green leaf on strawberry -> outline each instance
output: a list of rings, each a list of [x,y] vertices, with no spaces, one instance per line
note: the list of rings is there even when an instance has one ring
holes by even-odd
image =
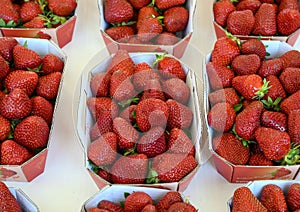
[[[265,108],[269,110],[280,111],[280,104],[279,104],[281,100],[281,98],[279,97],[274,100],[276,101],[273,101],[271,97],[268,97],[266,101],[265,99],[261,100],[261,101],[264,105]]]
[[[263,98],[264,96],[268,91],[268,90],[272,87],[267,84],[269,84],[269,80],[268,82],[264,77],[263,82],[263,84],[260,89],[261,90],[259,90],[256,92],[254,97],[253,98],[253,99],[257,99],[259,100]]]
[[[300,164],[300,144],[294,142],[290,144],[292,145],[291,146],[289,151],[281,160],[275,161],[275,162],[280,165],[291,165]]]

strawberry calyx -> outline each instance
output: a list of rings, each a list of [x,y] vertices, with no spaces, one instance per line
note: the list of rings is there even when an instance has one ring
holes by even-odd
[[[91,166],[91,170],[95,173],[97,174],[100,169],[106,170],[108,169],[104,166],[98,166],[94,164],[91,160],[88,160],[89,165]]]
[[[281,165],[291,165],[300,164],[300,144],[296,143],[297,142],[292,142],[291,145],[289,152],[280,160],[275,162]]]
[[[266,109],[271,110],[278,111],[276,112],[280,111],[280,104],[279,104],[281,100],[281,98],[279,97],[277,98],[273,101],[271,97],[268,97],[266,101],[265,99],[261,100],[261,101]]]
[[[259,100],[263,98],[268,91],[272,86],[269,86],[269,81],[266,80],[266,78],[263,79],[263,84],[260,89],[256,92],[254,97],[252,98],[255,99]]]
[[[231,33],[226,30],[225,31],[226,37],[230,38],[235,42],[236,42],[239,48],[241,48],[241,40],[237,37],[231,34]]]
[[[134,97],[130,99],[119,102],[118,101],[118,106],[119,104],[122,108],[126,107],[131,104],[137,104],[139,102],[140,98],[135,96],[136,97]]]
[[[125,26],[130,26],[136,23],[136,21],[131,21],[127,22],[115,23],[110,24],[114,27]]]
[[[156,55],[156,59],[153,63],[153,66],[155,66],[162,60],[167,56],[168,52],[164,52],[163,54],[156,54],[155,57]]]
[[[122,154],[125,156],[134,155],[138,154],[136,151],[137,147],[137,143],[135,143],[133,148],[132,149],[128,149]]]
[[[0,27],[7,28],[9,28],[13,27],[13,28],[18,26],[18,24],[13,21],[15,20],[11,20],[7,22],[4,21],[4,19],[0,18]]]
[[[151,160],[149,163],[149,171],[146,179],[146,183],[149,184],[154,184],[159,183],[158,174],[153,168],[152,170],[151,164]]]
[[[256,144],[256,143],[255,141],[247,140],[239,136],[237,132],[236,131],[235,125],[236,126],[234,123],[232,130],[232,131],[238,140],[240,140],[243,145],[243,146],[248,147],[251,145],[249,144]]]

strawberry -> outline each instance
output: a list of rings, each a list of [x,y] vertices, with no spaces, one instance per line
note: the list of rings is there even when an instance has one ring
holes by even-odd
[[[138,141],[139,137],[138,131],[128,122],[124,119],[119,117],[116,117],[113,121],[113,132],[115,132],[118,138],[118,143],[117,141],[118,147],[118,149],[123,150],[130,150],[134,149],[135,143]]]
[[[298,9],[298,8],[296,9],[285,9],[280,11],[277,16],[277,24],[278,32],[283,35],[289,35],[296,31],[300,26],[300,13]]]
[[[39,15],[40,14],[42,14],[42,10],[38,3],[37,3],[34,1],[28,1],[21,4],[20,12],[20,16],[22,20],[23,23],[25,23],[31,20],[35,17]]]
[[[129,2],[134,8],[139,10],[140,9],[151,3],[151,0],[128,0]]]
[[[0,161],[2,165],[21,165],[33,156],[33,154],[28,151],[27,148],[24,147],[17,143],[13,140],[6,140],[2,142],[1,147],[1,161]]]
[[[238,11],[234,11],[229,14],[227,20],[227,29],[231,34],[236,35],[250,35],[253,29],[255,21],[255,18],[253,13],[251,10],[247,9],[247,10]]]
[[[186,83],[182,80],[178,78],[171,78],[163,82],[163,90],[167,99],[173,99],[182,104],[187,104],[190,98],[190,89]]]
[[[255,74],[260,67],[261,66],[261,62],[259,56],[256,54],[250,54],[246,55],[239,55],[234,58],[231,65],[232,67],[232,68],[237,75],[246,75]]]
[[[282,69],[284,70],[286,68],[290,67],[294,67],[298,68],[300,65],[300,52],[297,50],[290,50],[286,52],[279,57],[282,61],[283,62],[283,66]]]
[[[237,56],[240,55],[240,50],[238,45],[236,41],[235,42],[232,38],[226,37],[222,37],[218,39],[217,40],[214,45],[211,55],[211,61],[214,63],[216,63],[223,66],[227,66],[231,64],[232,60]]]
[[[52,53],[48,53],[43,57],[42,61],[42,65],[41,70],[42,70],[42,74],[45,75],[49,74],[53,72],[63,72],[64,66],[64,61],[56,55]]]
[[[245,41],[241,44],[241,53],[244,54],[257,54],[260,58],[261,60],[265,60],[264,59],[266,55],[266,48],[264,44],[261,40],[252,38],[249,39]]]
[[[134,154],[136,155],[122,156],[113,164],[113,165],[111,169],[112,179],[113,183],[120,184],[136,184],[143,183],[147,176],[148,160],[146,155],[142,154]]]
[[[47,75],[39,77],[38,83],[36,89],[36,94],[45,98],[49,100],[55,99],[57,97],[61,80],[62,78],[62,73],[60,72],[54,72]]]
[[[190,155],[180,154],[167,153],[163,153],[154,157],[152,162],[152,166],[151,168],[154,173],[157,173],[156,178],[155,180],[162,183],[173,182],[177,182],[179,181],[187,175],[193,170],[197,167],[197,162],[194,157]]]
[[[22,209],[19,203],[15,197],[10,191],[6,184],[5,183],[1,181],[0,184],[0,211],[7,211],[22,212]]]
[[[157,210],[158,212],[167,211],[169,207],[173,204],[177,202],[182,202],[183,200],[180,193],[176,191],[169,191],[160,198],[156,205]]]
[[[106,29],[105,28],[105,33],[111,37],[114,41],[125,43],[128,42],[129,38],[134,36],[135,35],[135,31],[133,27],[132,26],[124,25],[125,26],[121,25],[122,26],[116,25],[118,26],[113,26]]]
[[[261,152],[252,154],[251,155],[249,159],[248,165],[253,166],[273,166],[273,162],[265,157],[263,153]]]
[[[11,125],[9,120],[0,115],[0,141],[3,141],[7,139],[10,133],[11,129]]]
[[[97,207],[91,207],[93,208],[89,208],[88,211],[89,212],[102,212],[103,210],[104,209],[95,208]],[[103,211],[107,212],[107,210],[105,210]]]
[[[119,117],[120,117],[124,119],[128,122],[132,124],[133,126],[136,123],[135,116],[136,105],[131,105],[127,107],[120,112]]]
[[[150,80],[154,79],[159,80],[159,76],[152,68],[152,67],[145,62],[142,62],[135,65],[135,71],[133,77],[133,83],[137,91],[138,90],[144,90],[145,88],[145,86],[148,80]]]
[[[0,114],[4,117],[8,119],[21,119],[29,115],[32,109],[32,105],[31,101],[26,93],[21,89],[16,88],[5,96],[3,98],[1,102],[0,103]]]
[[[231,87],[231,82],[235,75],[233,70],[231,70],[231,69],[213,62],[208,62],[206,65],[206,71],[210,85],[213,90],[216,90],[224,88]]]
[[[264,111],[261,116],[261,122],[262,126],[263,126],[271,128],[282,131],[287,131],[287,117],[284,113],[272,111]]]
[[[297,10],[299,9],[298,2],[297,0],[280,0],[279,7],[279,11],[281,11],[285,9],[293,9]]]
[[[268,210],[262,205],[258,199],[247,186],[243,186],[238,188],[234,191],[232,202],[232,206],[231,210],[232,212],[245,211],[246,211],[267,212]]]
[[[285,112],[283,113],[288,114],[293,110],[298,109],[300,109],[300,102],[298,101],[300,97],[300,91],[299,91],[295,92],[295,93],[291,95],[286,98],[281,102],[280,107],[281,112]]]
[[[13,49],[13,53],[14,65],[16,69],[22,69],[27,70],[28,68],[32,69],[36,68],[41,64],[42,60],[38,53],[33,50],[21,45],[16,45]]]
[[[151,196],[145,192],[141,191],[136,191],[134,192],[133,192],[127,196],[124,202],[124,212],[140,212],[145,206],[149,204],[153,205],[154,203]]]
[[[172,153],[176,153],[189,155],[194,156],[195,154],[195,148],[193,143],[183,130],[177,128],[173,128],[170,132],[170,134],[168,140],[168,152]]]
[[[287,92],[287,93],[292,94],[300,90],[300,83],[298,79],[300,78],[300,68],[296,68],[291,67],[284,69],[280,75],[279,78],[282,85]]]
[[[142,100],[148,98],[153,98],[160,99],[164,101],[166,100],[165,95],[164,93],[159,79],[151,79],[147,81],[146,80],[143,93],[139,100]]]
[[[213,148],[215,152],[226,160],[233,164],[238,165],[246,165],[250,157],[250,151],[248,147],[244,146],[240,140],[232,133],[227,132],[229,133],[226,133],[220,134],[214,137],[212,142]]]
[[[142,26],[144,21],[148,19],[155,18],[153,17],[158,17],[160,15],[157,11],[153,6],[144,6],[146,7],[142,7],[138,12],[137,24],[136,25],[137,29],[138,29]]]
[[[65,1],[57,0],[48,0],[48,7],[50,11],[51,11],[55,14],[59,16],[69,16],[73,13],[77,6],[77,4],[76,0],[63,0]]]
[[[159,35],[163,31],[163,27],[161,21],[161,16],[157,16],[159,17],[154,17],[143,20],[142,24],[139,27],[137,31],[137,38],[142,41],[145,42],[149,41]]]
[[[105,0],[104,3],[104,16],[105,20],[109,23],[118,23],[127,22],[133,17],[134,13],[132,5],[127,1],[125,0]]]
[[[247,9],[252,11],[253,13],[254,14],[255,14],[257,10],[258,10],[261,5],[261,2],[258,0],[242,0],[244,1],[239,1],[236,6],[236,10],[240,11],[247,10]]]
[[[116,52],[112,57],[110,62],[107,68],[107,72],[110,74],[117,70],[123,71],[127,76],[131,76],[134,73],[135,67],[134,63],[129,54],[126,50],[118,49]]]
[[[288,207],[291,211],[295,211],[300,209],[300,184],[298,183],[292,183],[288,189],[286,196],[286,200]]]
[[[288,211],[286,202],[284,194],[282,190],[278,185],[272,184],[268,184],[264,186],[261,191],[260,198],[261,203],[270,211]]]
[[[266,108],[268,108],[268,104],[271,103],[271,108],[273,107],[274,110],[278,110],[278,105],[276,105],[276,102],[280,100],[280,101],[286,98],[286,92],[283,87],[280,81],[277,77],[273,75],[270,75],[266,77],[266,81],[270,82],[269,83],[269,89],[268,91],[263,98],[262,102],[263,102]]]
[[[167,143],[166,141],[164,129],[160,127],[153,127],[143,135],[140,139],[137,144],[137,152],[140,153],[147,155],[148,158],[151,158],[163,153],[164,152],[167,150]]]
[[[227,18],[230,13],[236,10],[235,6],[231,0],[220,0],[222,1],[218,1],[213,4],[213,13],[214,19],[220,26],[225,27],[227,23]]]
[[[254,35],[269,36],[275,35],[277,31],[276,18],[276,9],[273,5],[273,4],[266,3],[262,3],[260,7],[255,14],[255,22],[254,27],[252,32]]]
[[[17,10],[15,10],[14,5],[13,7],[12,1],[8,0],[3,0],[2,2],[1,0],[0,13],[0,19],[2,19],[6,24],[10,24],[8,23],[12,22],[12,26],[16,26],[18,24],[20,17],[20,16]]]
[[[88,108],[95,120],[98,120],[102,112],[108,112],[110,115],[112,119],[113,119],[118,116],[118,106],[116,102],[110,98],[108,97],[89,97],[87,100],[87,104]]]
[[[17,88],[24,90],[27,94],[29,96],[31,96],[35,90],[38,83],[39,77],[37,73],[30,71],[20,70],[17,70],[10,72],[7,76],[4,81],[5,86],[9,93],[10,92]]]
[[[174,45],[180,40],[176,35],[176,34],[164,31],[165,32],[163,32],[157,36],[154,42],[155,44],[160,45]]]
[[[155,3],[155,4],[158,8],[162,10],[170,8],[176,6],[181,5],[185,3],[185,0],[156,0]]]
[[[2,80],[7,76],[10,71],[10,68],[8,63],[0,54],[0,80]]]
[[[99,72],[101,73],[97,73],[91,78],[90,82],[90,86],[93,96],[98,97],[104,97],[108,96],[109,92],[109,87],[111,75],[106,73],[107,72]]]
[[[181,6],[175,6],[164,11],[163,15],[164,17],[163,21],[164,25],[166,31],[175,33],[176,32],[183,31],[185,30],[188,23],[189,17],[189,12],[185,7]]]
[[[11,37],[1,37],[0,40],[0,55],[6,60],[10,62],[13,58],[13,49],[17,44],[18,46],[18,42],[15,38]]]
[[[289,113],[288,118],[288,122],[287,120],[288,126],[288,132],[290,136],[292,142],[296,142],[296,143],[300,144],[300,133],[299,129],[300,125],[300,110],[293,110]]]
[[[117,156],[117,136],[115,133],[111,132],[107,132],[100,137],[96,140],[91,143],[88,148],[87,155],[89,159],[90,160],[97,166],[103,166],[108,165],[114,162]]]
[[[193,212],[197,212],[198,210],[192,205],[186,202],[176,202],[174,203],[169,207],[168,212],[182,212],[186,211]]]
[[[261,65],[258,71],[257,70],[257,74],[261,76],[262,77],[266,77],[270,75],[274,75],[278,76],[281,72],[283,68],[283,63],[281,59],[279,58],[273,58],[269,59],[262,61]]]
[[[212,92],[208,94],[208,98],[209,102],[211,105],[212,106],[218,103],[223,102],[227,102],[233,106],[240,103],[241,102],[240,98],[234,88],[230,87],[232,88],[226,88],[217,90]]]
[[[97,208],[106,210],[110,211],[111,210],[117,212],[123,212],[123,210],[122,206],[115,203],[111,201],[107,200],[102,200],[97,204]]]
[[[157,210],[156,211],[156,206],[152,204],[148,204],[140,211],[143,212],[156,212]]]
[[[226,102],[222,102],[214,105],[210,110],[207,115],[207,119],[208,125],[214,129],[215,130],[221,132],[226,132],[230,130],[232,128],[236,118],[236,114],[232,105]]]
[[[54,111],[54,107],[52,103],[43,97],[39,96],[35,96],[31,98],[32,106],[32,115],[34,115],[42,117],[47,123],[50,127],[52,120]]]
[[[97,119],[95,124],[94,124],[90,130],[90,136],[91,140],[95,140],[96,139],[105,133],[114,131],[113,130],[113,122],[112,113],[109,111],[103,111],[97,115]]]
[[[139,102],[136,107],[136,121],[140,130],[143,132],[145,132],[152,128],[156,126],[164,127],[166,125],[169,115],[169,110],[167,104],[163,101],[159,99],[149,98],[150,99],[145,99]]]

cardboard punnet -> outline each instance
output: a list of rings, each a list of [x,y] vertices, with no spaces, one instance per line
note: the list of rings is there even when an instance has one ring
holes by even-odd
[[[15,197],[19,204],[22,209],[23,212],[39,212],[39,210],[37,206],[22,190],[18,188],[12,187],[8,187],[13,196]]]
[[[161,45],[135,44],[123,43],[115,41],[107,34],[105,33],[105,29],[107,29],[109,25],[104,18],[104,13],[103,0],[98,0],[98,5],[100,13],[100,33],[110,54],[114,53],[119,49],[124,49],[130,52],[167,52],[172,55],[178,58],[182,57],[188,45],[192,35],[193,31],[193,19],[195,11],[196,5],[196,0],[186,0],[186,7],[189,11],[189,20],[186,29],[177,36],[181,39],[174,45]]]
[[[215,152],[212,146],[212,139],[214,135],[214,131],[208,124],[207,119],[207,115],[210,109],[209,106],[208,95],[211,91],[207,74],[206,73],[206,64],[210,61],[211,57],[211,53],[206,56],[203,64],[203,68],[204,88],[205,111],[206,129],[208,133],[208,138],[209,148],[212,153],[213,160],[217,171],[228,181],[234,183],[243,183],[256,180],[283,179],[294,179],[299,171],[300,165],[270,166],[259,166],[239,165],[235,165],[229,162]],[[262,41],[267,47],[267,51],[270,55],[266,58],[280,57],[279,56],[288,51],[294,49],[291,45],[281,41]]]
[[[101,51],[89,62],[84,71],[82,72],[79,98],[77,103],[78,107],[79,108],[75,108],[77,117],[77,121],[76,125],[79,138],[84,150],[85,156],[85,165],[92,178],[95,182],[99,188],[102,188],[110,183],[101,178],[92,171],[90,165],[88,161],[87,152],[89,145],[91,142],[89,135],[89,132],[94,123],[93,117],[87,107],[86,102],[88,98],[92,96],[89,82],[94,74],[105,71],[111,61],[112,55],[101,61]],[[148,184],[141,184],[138,186],[162,187],[170,189],[175,190],[183,191],[191,180],[201,163],[201,159],[200,150],[201,142],[200,142],[202,130],[201,119],[201,115],[199,109],[199,104],[196,81],[195,80],[195,74],[188,67],[184,65],[184,68],[187,74],[187,78],[186,82],[190,88],[190,92],[191,96],[188,105],[193,113],[193,121],[190,128],[191,130],[192,140],[195,146],[196,152],[195,157],[198,163],[198,167],[185,177],[179,182],[170,183]],[[161,54],[159,53],[144,53],[129,53],[130,57],[133,59],[134,63],[145,62],[152,65],[155,60],[155,54]]]
[[[42,150],[27,161],[21,165],[0,165],[0,180],[5,181],[12,181],[29,182],[44,172],[48,152],[48,148],[52,139],[52,130],[55,117],[56,106],[57,106],[61,88],[62,87],[63,75],[62,77],[55,103],[54,108],[52,123],[50,129],[49,139],[48,140],[47,147]],[[24,45],[25,42],[27,42],[27,47],[35,51],[42,57],[48,53],[54,54],[61,58],[66,65],[66,60],[67,58],[64,52],[53,42],[45,39],[27,38],[21,38],[15,37],[19,44]]]

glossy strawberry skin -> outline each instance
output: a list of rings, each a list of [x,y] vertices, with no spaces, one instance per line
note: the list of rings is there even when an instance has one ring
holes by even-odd
[[[277,31],[276,18],[276,10],[274,6],[274,5],[267,3],[263,3],[258,10],[255,15],[255,22],[254,27],[252,33],[255,35],[270,36],[275,35]]]
[[[216,2],[213,5],[213,13],[214,19],[220,26],[225,27],[227,22],[227,18],[230,13],[236,10],[236,9],[233,3],[229,0],[224,0]]]
[[[54,111],[54,107],[52,103],[48,100],[43,97],[39,96],[35,96],[31,98],[32,104],[32,114],[38,116],[42,117],[47,123],[50,127],[52,120]]]
[[[30,2],[24,2],[21,6],[20,12],[20,16],[23,22],[23,23],[27,22],[31,20],[39,14],[42,14],[42,10],[38,4],[33,1],[28,1]]]
[[[162,86],[163,88],[163,90],[167,99],[173,99],[182,104],[187,105],[191,95],[190,93],[190,89],[186,83],[182,80],[178,78],[171,78],[165,81],[164,81]]]
[[[57,0],[48,0],[49,2],[48,6],[51,11],[55,14],[61,16],[68,16],[72,14],[76,8],[77,7],[77,3],[76,0],[67,0],[63,1]]]
[[[53,72],[63,72],[64,66],[64,61],[56,55],[51,53],[49,53],[45,55],[42,60],[42,64],[41,71],[42,69],[42,74],[45,75],[49,74]]]
[[[298,101],[300,97],[300,91],[299,91],[295,92],[295,93],[291,95],[286,98],[281,102],[280,107],[281,112],[285,112],[283,113],[288,114],[293,110],[298,109],[300,109],[300,102]]]
[[[146,6],[147,5],[151,3],[151,0],[129,0],[130,4],[136,9],[141,9],[141,8]]]
[[[255,14],[257,10],[258,10],[261,5],[261,2],[258,0],[244,0],[239,2],[238,2],[236,6],[236,10],[245,10],[249,9],[250,10]]]
[[[0,141],[6,140],[8,137],[11,130],[11,125],[9,120],[0,115]]]
[[[176,6],[181,5],[185,3],[185,0],[156,0],[155,3],[156,6],[160,9],[166,9]]]
[[[97,204],[97,208],[100,209],[108,210],[112,210],[116,212],[122,212],[123,210],[122,206],[115,203],[111,201],[107,200],[102,200]]]
[[[286,202],[284,194],[280,187],[274,184],[267,184],[269,185],[265,185],[262,189],[260,199],[261,203],[269,210],[274,211],[288,211]]]
[[[127,196],[124,202],[124,212],[137,212],[142,210],[145,206],[149,204],[153,205],[154,203],[150,195],[145,192],[141,191],[137,191],[132,193]]]
[[[0,54],[5,60],[10,61],[13,59],[13,50],[14,46],[18,45],[18,41],[14,38],[10,37],[4,37],[0,38]]]
[[[90,86],[93,96],[98,97],[107,97],[109,93],[109,88],[111,75],[106,73],[107,72],[102,72],[95,74],[90,81]]]
[[[234,11],[228,15],[227,22],[227,28],[230,33],[234,35],[250,35],[253,29],[255,21],[255,18],[253,12],[250,10],[243,10],[241,11]]]
[[[296,68],[300,66],[300,52],[297,50],[290,50],[286,52],[279,57],[282,61],[283,62],[283,66],[282,68],[283,70],[289,67],[296,67]]]
[[[299,79],[300,75],[300,68],[295,68],[289,67],[291,68],[287,68],[282,71],[279,77],[280,81],[282,84],[284,88],[287,92],[287,93],[292,94],[300,90],[300,83],[298,79]]]
[[[39,80],[37,85],[36,90],[37,95],[39,95],[49,100],[55,99],[58,94],[58,92],[60,84],[62,77],[62,73],[60,72],[54,72],[47,75],[39,77]]]
[[[264,44],[263,44],[261,40],[257,39],[251,39],[251,38],[245,41],[241,44],[241,53],[244,54],[257,54],[260,58],[262,61],[265,58],[266,54],[266,48]]]
[[[165,26],[164,26],[167,31],[170,32],[177,32],[185,30],[188,23],[189,16],[189,12],[185,7],[181,6],[177,6],[166,10],[163,15],[164,17],[163,21]]]
[[[10,70],[10,68],[7,61],[0,55],[0,80],[2,80],[9,74]]]
[[[23,27],[28,28],[44,28],[45,26],[45,21],[43,17],[37,16],[35,17],[31,20],[23,24]]]
[[[112,99],[108,97],[90,97],[89,99],[88,97],[87,104],[88,108],[92,115],[95,120],[98,120],[101,115],[101,113],[106,112],[108,112],[109,113],[111,118],[113,119],[117,117],[119,108],[116,102]]]
[[[144,21],[150,18],[157,17],[159,16],[159,14],[155,9],[154,7],[150,6],[146,6],[144,7],[143,7],[139,10],[138,15],[137,22],[136,26],[138,30],[141,26],[142,26]]]
[[[192,205],[186,202],[176,202],[174,203],[169,207],[168,211],[173,212],[180,211],[184,211],[197,212],[197,209]]]
[[[22,212],[22,209],[20,205],[17,200],[10,191],[6,184],[5,183],[1,181],[0,184],[0,211],[7,211]]]
[[[270,98],[274,101],[273,102],[278,98],[280,98],[282,102],[287,96],[287,94],[282,84],[278,78],[279,77],[272,75],[270,75],[266,77],[266,80],[270,83],[267,85],[271,87],[269,89],[268,91],[263,98],[263,99],[268,100],[268,98]]]
[[[292,184],[291,184],[287,192],[286,197],[287,204],[289,209],[293,211],[299,210],[300,208],[300,184],[298,183],[294,183]]]
[[[124,0],[105,0],[104,3],[104,16],[105,20],[109,23],[116,23],[127,22],[133,17],[134,11],[133,13],[133,8],[130,4],[130,3]]]
[[[273,164],[274,163],[270,160],[266,158],[262,152],[258,153],[251,154],[251,155],[248,162],[248,165],[253,166],[272,166]]]
[[[113,120],[111,112],[110,112],[104,111],[106,112],[102,112],[97,116],[98,118],[90,130],[90,136],[91,140],[94,140],[106,133],[109,132],[113,132]]]
[[[278,32],[283,35],[289,35],[296,31],[300,26],[300,13],[298,9],[285,9],[281,11],[280,11],[278,15],[277,16],[277,20]]]
[[[160,211],[166,211],[173,203],[177,202],[181,202],[183,201],[180,193],[176,191],[169,191],[171,192],[167,192],[164,196],[163,195],[156,205],[157,210]]]
[[[300,110],[292,110],[288,116],[288,131],[292,142],[296,142],[296,143],[300,144],[300,134],[299,130],[300,124]]]
[[[186,134],[183,130],[177,128],[173,128],[170,132],[170,134],[168,138],[168,152],[173,153],[184,154],[188,155],[195,156],[195,149],[194,145],[192,141]]]
[[[127,76],[131,76],[134,72],[135,68],[135,65],[129,54],[126,50],[119,49],[113,56],[107,68],[107,72],[110,74],[117,70],[122,70]]]
[[[128,42],[129,38],[135,35],[135,31],[133,27],[131,26],[115,26],[111,27],[105,29],[105,33],[109,35],[114,41],[121,42]]]
[[[167,57],[163,57],[163,59],[158,61],[158,67],[157,65],[158,71],[158,72],[162,77],[167,79],[175,77],[177,77],[185,82],[186,78],[186,74],[180,62],[176,59],[175,58],[166,56]]]
[[[261,66],[261,62],[259,56],[256,54],[249,54],[247,55],[239,55],[233,59],[232,63],[231,64],[232,68],[238,76],[239,75],[246,75],[255,74],[260,67]]]
[[[213,90],[219,90],[219,89],[231,87],[232,79],[233,79],[235,75],[234,71],[224,66],[212,62],[208,62],[206,65],[206,71],[210,85]]]
[[[230,87],[232,88],[226,88],[217,90],[210,93],[209,92],[208,98],[209,102],[211,105],[212,106],[218,103],[224,102],[228,102],[230,104],[234,106],[235,105],[241,102],[240,98],[234,88]]]
[[[38,53],[31,49],[29,49],[26,47],[20,45],[16,45],[13,49],[13,54],[14,64],[16,69],[22,69],[27,70],[27,68],[31,68],[32,69],[36,68],[41,64],[42,60],[38,54]]]
[[[149,41],[159,35],[163,30],[163,28],[161,22],[157,19],[159,18],[154,17],[154,18],[145,19],[143,22],[143,23],[138,29],[137,34],[137,38],[143,42],[145,42]]]
[[[264,111],[261,116],[261,124],[266,127],[269,127],[278,130],[282,131],[286,131],[287,129],[287,117],[284,113],[272,111]]]
[[[1,1],[2,5],[0,8],[0,18],[4,20],[6,23],[10,21],[13,21],[17,25],[20,18],[20,14],[19,16],[18,10],[17,12],[13,6],[12,2],[9,0]]]
[[[273,75],[278,76],[281,72],[283,69],[283,64],[281,59],[279,58],[273,58],[269,59],[262,61],[261,65],[258,71],[257,70],[257,74],[261,76],[262,77],[266,77],[270,75]]]

